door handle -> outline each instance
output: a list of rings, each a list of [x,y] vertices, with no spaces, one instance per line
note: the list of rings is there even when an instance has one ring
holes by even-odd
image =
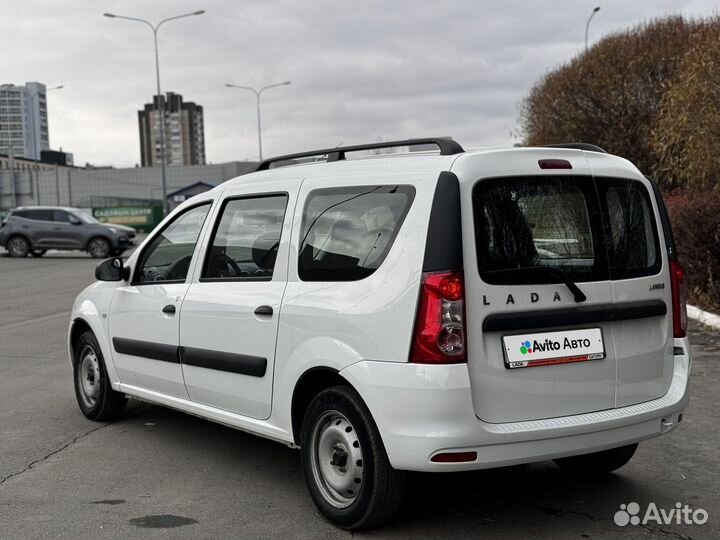
[[[162,310],[163,313],[171,315],[176,313],[176,309],[175,305],[169,304],[171,305],[166,305]]]
[[[255,309],[254,314],[260,316],[272,316],[273,314],[273,309],[271,306],[263,305],[264,306],[260,306]]]

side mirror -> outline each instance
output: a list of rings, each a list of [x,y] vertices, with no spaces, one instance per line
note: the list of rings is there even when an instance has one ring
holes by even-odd
[[[104,261],[97,266],[95,270],[95,278],[100,281],[118,281],[127,280],[129,276],[129,267],[125,267],[122,259],[118,257],[110,259]]]
[[[71,219],[70,223],[73,225],[81,225],[84,223],[80,220],[76,219]]]

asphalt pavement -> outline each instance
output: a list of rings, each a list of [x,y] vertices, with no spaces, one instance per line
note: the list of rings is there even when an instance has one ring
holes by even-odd
[[[328,524],[317,514],[303,484],[298,450],[160,407],[134,403],[126,419],[112,423],[93,423],[84,418],[76,405],[65,343],[70,308],[75,295],[92,280],[95,261],[84,255],[51,253],[41,259],[0,257],[0,538],[95,538],[345,538],[351,535]],[[680,538],[709,539],[720,538],[720,434],[717,396],[720,390],[720,334],[693,326],[691,338],[695,357],[691,382],[692,400],[681,426],[669,435],[643,443],[630,463],[615,474],[592,480],[565,474],[551,462],[469,473],[411,475],[408,498],[398,518],[384,528],[355,536],[380,538],[597,539],[624,538]],[[622,505],[634,502],[669,510],[678,502],[706,511],[710,519],[703,525],[616,525],[612,518]]]

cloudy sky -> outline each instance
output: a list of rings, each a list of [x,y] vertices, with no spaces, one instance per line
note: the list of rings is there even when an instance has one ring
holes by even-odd
[[[20,84],[36,80],[48,85],[65,84],[65,88],[49,94],[51,146],[75,153],[75,164],[87,163],[132,166],[140,161],[137,110],[153,96],[155,84],[152,32],[144,25],[101,16],[104,11],[154,20],[204,8],[207,14],[168,23],[159,34],[162,86],[204,106],[207,158],[214,163],[258,158],[254,97],[250,92],[225,88],[225,82],[255,86],[290,80],[293,84],[263,93],[263,139],[265,156],[322,147],[412,137],[451,135],[466,146],[507,145],[517,140],[519,103],[536,78],[576,55],[584,46],[584,23],[595,5],[603,7],[591,23],[590,41],[650,18],[677,13],[695,17],[715,14],[717,3],[709,0],[354,0],[43,0],[4,2],[2,19],[4,51],[0,82]]]

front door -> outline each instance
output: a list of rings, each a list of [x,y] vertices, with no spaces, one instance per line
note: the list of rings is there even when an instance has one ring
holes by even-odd
[[[84,249],[85,240],[84,235],[85,227],[82,221],[68,212],[63,210],[53,210],[53,217],[54,225],[49,234],[53,247],[67,249]]]
[[[175,397],[188,398],[183,379],[179,356],[179,316],[181,303],[189,286],[186,281],[193,259],[196,245],[211,205],[209,201],[193,207],[179,214],[146,245],[135,266],[131,283],[115,290],[108,320],[113,351],[113,361],[121,383]]]
[[[259,419],[270,417],[276,339],[282,298],[286,286],[288,247],[291,219],[285,217],[287,209],[293,207],[296,193],[272,192],[248,195],[235,188],[236,194],[229,189],[204,252],[203,265],[197,264],[196,275],[183,303],[180,321],[180,353],[187,390],[192,401]]]

